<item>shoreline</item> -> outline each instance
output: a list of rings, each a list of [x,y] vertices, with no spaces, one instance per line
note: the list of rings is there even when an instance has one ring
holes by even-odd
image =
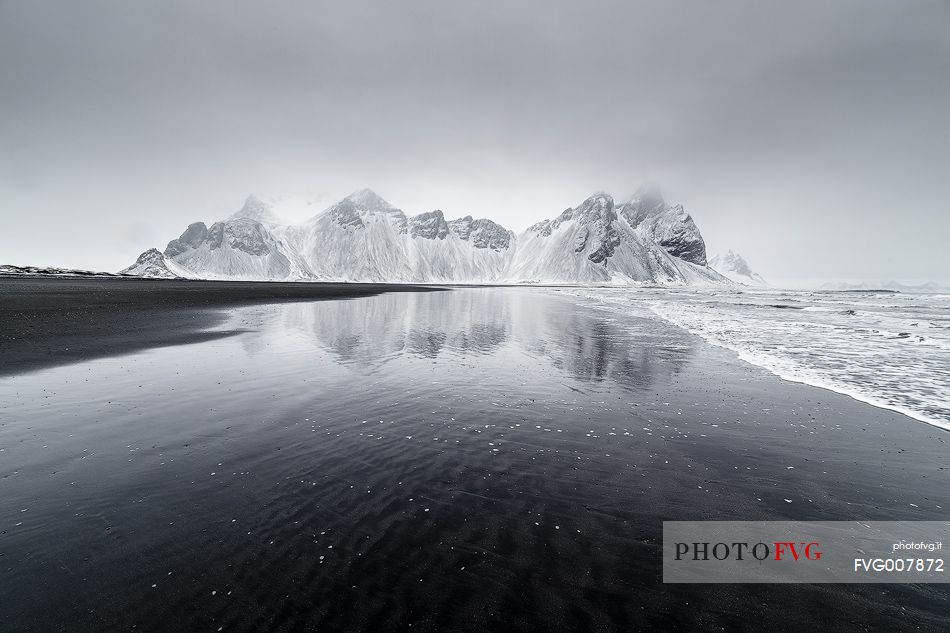
[[[251,305],[350,299],[395,292],[439,292],[444,288],[419,285],[255,282],[156,280],[144,278],[17,276],[0,278],[0,352],[4,361],[0,366],[0,376],[14,375],[43,368],[159,347],[198,342],[240,334],[244,330],[212,330],[228,319],[223,309]]]
[[[705,343],[735,354],[737,359],[752,366],[765,371],[774,376],[786,382],[804,385],[831,392],[877,408],[902,415],[915,421],[920,422],[950,433],[950,422],[929,417],[919,412],[879,400],[872,395],[868,395],[849,389],[845,386],[822,381],[821,379],[798,376],[784,372],[763,362],[754,360],[755,356],[749,352],[729,345],[716,339],[682,326],[657,314],[657,319],[680,328],[686,333],[698,337]]]
[[[624,283],[610,284],[574,283],[490,282],[426,282],[398,281],[386,282],[304,279],[287,280],[190,278],[182,277],[172,278],[146,277],[116,273],[99,273],[79,271],[71,271],[59,273],[43,272],[22,272],[12,273],[4,271],[0,267],[0,281],[15,279],[44,280],[71,280],[130,281],[180,283],[273,284],[304,286],[384,286],[396,288],[516,288],[619,289],[639,290],[643,289],[682,290],[726,289],[740,292],[747,287],[739,284],[725,285],[671,285]]]
[[[721,337],[716,329],[708,330],[676,317],[678,313],[660,309],[648,301],[645,305],[647,313],[660,322],[673,326],[709,345],[726,350],[739,360],[751,366],[761,369],[783,381],[805,385],[848,397],[856,401],[881,409],[900,414],[914,420],[945,431],[950,431],[950,419],[929,412],[925,402],[915,409],[915,402],[905,403],[888,400],[887,394],[866,388],[874,383],[859,383],[849,384],[847,380],[836,379],[834,375],[822,375],[821,369],[770,353],[768,349],[751,349],[743,343],[742,336]],[[623,305],[603,300],[591,294],[588,298],[598,302],[597,306],[611,312],[618,310]]]
[[[435,292],[453,290],[498,288],[505,289],[619,289],[611,285],[525,284],[435,284],[301,281],[248,281],[150,278],[118,275],[0,274],[0,350],[7,360],[0,368],[0,377],[75,362],[150,348],[199,342],[241,334],[244,329],[217,330],[228,318],[219,310],[257,304],[319,301],[368,297],[390,292]],[[898,414],[948,432],[950,423],[833,383],[789,373],[752,357],[748,352],[670,320],[651,310],[656,320],[672,325],[712,346],[729,351],[741,361],[788,382],[825,390],[873,407]],[[631,286],[630,291],[654,289],[677,290],[681,287]],[[149,327],[149,319],[164,321],[163,327]],[[142,291],[124,294],[121,298],[111,291]],[[68,336],[61,335],[67,326],[72,330]]]

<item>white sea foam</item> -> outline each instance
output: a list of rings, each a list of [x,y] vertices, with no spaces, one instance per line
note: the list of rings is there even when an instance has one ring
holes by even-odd
[[[627,313],[646,307],[655,315],[717,345],[732,350],[744,361],[764,368],[786,380],[803,383],[835,391],[879,407],[890,409],[950,431],[950,308],[943,299],[924,295],[889,295],[885,304],[872,294],[754,291],[730,294],[702,292],[587,290],[576,293]]]

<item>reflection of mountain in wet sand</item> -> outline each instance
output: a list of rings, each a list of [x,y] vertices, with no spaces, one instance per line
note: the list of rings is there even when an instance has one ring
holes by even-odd
[[[519,342],[529,353],[546,358],[555,366],[581,381],[591,382],[610,380],[631,389],[647,389],[657,377],[676,374],[684,369],[694,352],[694,342],[677,331],[652,320],[630,317],[625,318],[621,324],[608,314],[579,307],[571,301],[548,295],[543,302],[540,297],[529,297],[530,301],[521,300],[525,308],[539,313],[535,319],[517,319],[515,330]]]
[[[490,353],[509,338],[511,323],[510,306],[507,294],[489,289],[461,291],[388,294],[374,297],[372,301],[340,301],[288,306],[285,325],[309,333],[324,347],[337,356],[341,362],[378,363],[396,354],[405,353],[433,358],[445,351],[461,355]]]
[[[608,314],[580,308],[572,301],[541,291],[522,289],[468,289],[443,292],[389,294],[364,299],[283,306],[283,327],[307,334],[341,362],[375,366],[403,353],[431,358],[447,353],[459,356],[496,353],[506,342],[514,343],[543,362],[552,364],[581,382],[609,380],[633,389],[645,389],[660,375],[671,375],[683,369],[693,352],[692,341],[658,322],[628,318],[621,325]]]

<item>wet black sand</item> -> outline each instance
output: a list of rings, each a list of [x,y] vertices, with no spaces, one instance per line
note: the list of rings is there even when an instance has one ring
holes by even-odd
[[[659,548],[663,520],[943,520],[949,506],[947,432],[830,392],[783,381],[663,322],[593,310],[549,292],[526,289],[480,289],[430,293],[391,293],[345,301],[252,306],[229,311],[234,336],[0,378],[0,630],[297,631],[946,631],[950,625],[950,593],[943,585],[686,586],[662,584]]]
[[[253,304],[340,299],[371,296],[384,292],[415,292],[432,290],[432,287],[391,284],[302,283],[162,280],[97,277],[0,277],[0,376],[40,368],[163,346],[192,343],[239,334],[239,330],[208,331],[226,320],[222,308]]]

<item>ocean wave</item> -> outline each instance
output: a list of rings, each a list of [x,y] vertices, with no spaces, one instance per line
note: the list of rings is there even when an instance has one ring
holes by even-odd
[[[792,308],[787,302],[775,303],[775,294],[760,293],[761,302],[749,301],[744,297],[723,298],[658,292],[647,294],[587,291],[579,294],[613,310],[629,313],[645,310],[716,345],[734,351],[740,359],[767,370],[785,380],[807,384],[837,392],[878,407],[889,409],[950,431],[950,332],[940,323],[950,316],[950,309],[944,304],[916,302],[887,308],[868,300],[869,295],[856,295],[852,301]]]
[[[950,398],[947,384],[925,366],[916,372],[901,361],[887,367],[887,353],[866,353],[867,335],[896,340],[903,339],[900,332],[850,329],[850,340],[827,338],[822,349],[817,344],[811,349],[800,340],[795,347],[781,344],[782,337],[758,331],[738,319],[721,319],[729,325],[688,313],[689,307],[654,302],[648,305],[659,317],[703,338],[709,342],[736,352],[740,359],[765,369],[785,380],[807,384],[843,394],[875,406],[892,410],[933,425],[950,430],[950,411],[945,407]],[[783,325],[815,327],[820,324],[792,322]],[[848,372],[840,371],[847,366]]]

